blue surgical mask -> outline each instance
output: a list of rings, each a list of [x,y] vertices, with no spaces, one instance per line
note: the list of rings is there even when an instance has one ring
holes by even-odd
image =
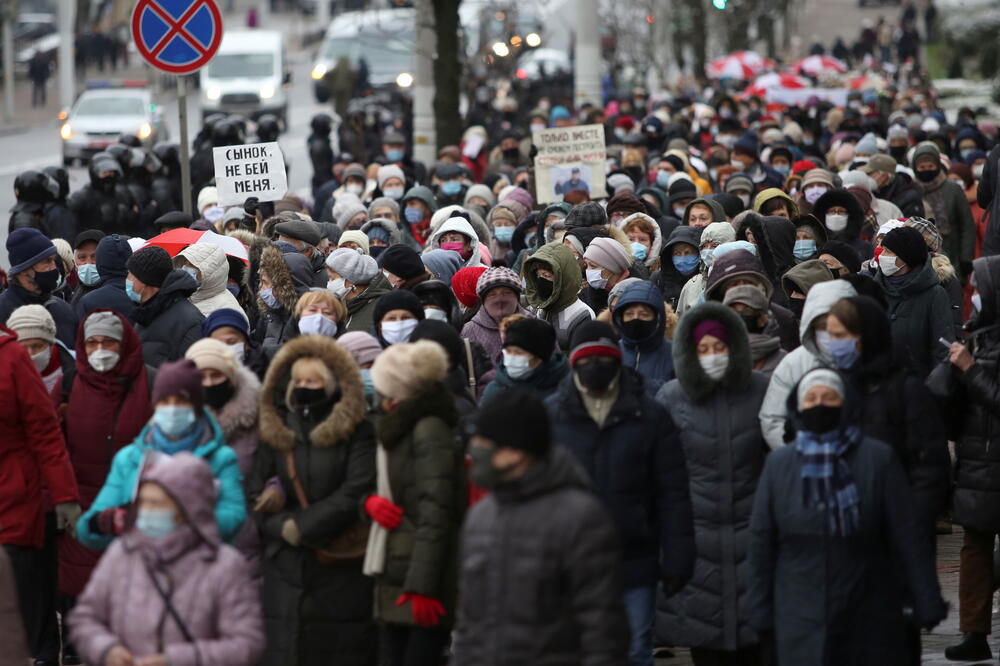
[[[515,227],[508,226],[504,227],[494,227],[494,235],[497,241],[504,244],[508,244],[511,242]]]
[[[276,298],[273,294],[273,290],[270,288],[260,290],[259,294],[261,298],[267,307],[271,309],[278,309],[278,302]]]
[[[200,287],[201,282],[198,276],[198,270],[191,266],[184,266],[181,270],[191,276]]]
[[[699,263],[699,256],[695,254],[691,255],[673,256],[672,261],[675,268],[683,275],[689,275],[697,270]]]
[[[234,298],[239,296],[240,292],[240,286],[233,284],[227,284],[226,289],[232,294]]]
[[[772,168],[780,174],[785,177],[789,176],[790,170],[790,165],[783,164],[781,165],[772,165]]]
[[[387,159],[391,162],[395,162],[402,161],[405,155],[405,151],[401,149],[388,149],[385,153]]]
[[[384,196],[397,201],[403,196],[404,192],[404,187],[393,187],[391,188],[387,188],[383,190]]]
[[[153,417],[154,424],[168,437],[176,438],[186,433],[194,424],[196,419],[193,407],[184,405],[162,405],[156,407]]]
[[[668,187],[671,174],[665,171],[661,170],[657,173],[655,182],[657,186],[661,189],[666,190]]]
[[[857,340],[854,338],[846,338],[844,339],[830,339],[825,346],[834,364],[840,369],[845,370],[850,368],[856,363],[860,356],[860,352],[857,347]]]
[[[100,283],[101,279],[97,269],[96,264],[86,264],[77,266],[77,273],[81,283],[89,287],[98,285]]]
[[[361,369],[360,372],[364,388],[364,393],[366,397],[370,398],[375,396],[375,389],[373,380],[370,369]]]
[[[801,240],[796,240],[793,247],[793,256],[799,261],[805,261],[815,256],[817,248],[816,241],[811,239],[805,239]]]
[[[454,196],[461,192],[462,186],[461,181],[457,180],[449,180],[442,183],[440,188],[442,193],[447,196]]]
[[[421,208],[417,207],[406,207],[404,210],[404,218],[411,224],[418,224],[423,218],[423,212]]]
[[[714,249],[709,249],[708,248],[700,250],[700,255],[701,261],[703,265],[710,268],[714,261]]]
[[[173,532],[177,528],[175,515],[174,511],[167,509],[139,509],[135,524],[137,529],[152,538],[156,539],[164,537]]]
[[[633,257],[637,260],[642,261],[647,258],[647,248],[642,244],[638,242],[631,242],[631,246]]]
[[[133,282],[132,280],[126,280],[125,287],[125,291],[128,298],[135,303],[140,303],[142,297],[137,293],[135,292]]]

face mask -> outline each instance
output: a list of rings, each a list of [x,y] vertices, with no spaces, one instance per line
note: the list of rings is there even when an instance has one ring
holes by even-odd
[[[318,335],[332,337],[336,335],[338,327],[337,322],[332,321],[322,314],[317,313],[305,316],[299,318],[299,331],[304,335]]]
[[[522,379],[530,375],[533,370],[530,366],[531,357],[523,355],[518,355],[512,354],[506,350],[503,350],[503,363],[508,375],[514,379]]]
[[[245,343],[236,343],[228,347],[232,350],[237,359],[238,359],[242,362],[244,360],[245,350]]]
[[[665,171],[661,170],[657,172],[656,181],[656,185],[662,189],[666,190],[668,187],[671,174]]]
[[[525,235],[525,244],[529,247],[534,247],[535,241],[538,236],[537,231],[531,231]]]
[[[404,216],[407,222],[411,224],[418,224],[423,218],[423,212],[421,208],[417,207],[408,207],[404,209]]]
[[[608,280],[601,277],[602,269],[586,269],[586,280],[589,286],[595,289],[603,289],[606,287]]]
[[[350,288],[346,284],[345,278],[341,277],[332,281],[328,281],[327,285],[327,289],[333,293],[339,299],[343,300],[349,292]]]
[[[684,215],[686,211],[686,207],[682,206],[675,206],[671,208],[678,219],[683,219]]]
[[[960,150],[960,157],[964,162],[968,157],[971,153],[972,153],[974,149],[962,149],[964,150]]]
[[[743,321],[748,333],[755,334],[761,333],[763,329],[759,322],[759,314],[752,312],[746,313],[747,312],[739,314]]]
[[[415,319],[408,319],[400,321],[382,322],[381,327],[382,336],[390,345],[408,341],[411,334],[419,322]]]
[[[273,294],[273,289],[269,288],[267,289],[262,289],[259,293],[262,300],[268,308],[273,310],[278,308],[278,303],[277,299]]]
[[[204,395],[206,404],[216,410],[222,409],[229,401],[235,393],[235,388],[228,379],[219,384],[203,388]]]
[[[363,186],[355,183],[349,184],[345,186],[346,192],[356,195],[360,196],[363,191]]]
[[[190,275],[199,286],[200,288],[201,282],[198,277],[198,271],[194,267],[188,266],[184,266],[181,270]]]
[[[980,164],[973,167],[972,172],[974,177],[977,181],[982,179],[984,168],[984,164]]]
[[[174,512],[168,509],[139,509],[137,516],[135,525],[137,529],[150,538],[159,539],[171,534],[176,528],[176,522]]]
[[[750,204],[750,194],[741,194],[737,195],[741,202],[744,208],[745,209],[749,208]]]
[[[227,284],[226,289],[232,294],[234,298],[238,297],[241,291],[239,286],[232,284]]]
[[[646,246],[638,242],[631,242],[631,246],[633,257],[637,260],[642,261],[647,258],[647,250]]]
[[[503,295],[494,296],[487,301],[485,301],[483,306],[486,311],[494,321],[499,322],[504,318],[517,312],[518,308],[518,299],[512,295],[508,294],[501,294]]]
[[[510,244],[515,228],[516,227],[505,226],[507,227],[494,227],[494,236],[499,243],[506,244]]]
[[[907,146],[894,146],[889,148],[890,155],[899,163],[905,163],[908,150]]]
[[[502,152],[503,156],[506,160],[515,161],[519,158],[520,154],[520,149],[516,147],[514,148],[504,149]]]
[[[377,259],[381,253],[387,249],[387,246],[371,246],[369,253],[372,258]]]
[[[446,312],[436,308],[428,307],[424,309],[425,319],[439,321],[448,323],[448,316]]]
[[[397,201],[403,196],[404,192],[404,188],[400,187],[393,187],[391,188],[387,188],[383,190],[384,196]]]
[[[789,299],[789,303],[788,308],[792,311],[796,318],[796,319],[801,321],[803,313],[804,307],[805,299],[793,298]]]
[[[807,239],[795,241],[793,248],[793,254],[796,259],[800,261],[805,261],[812,258],[815,255],[817,248],[815,240]]]
[[[693,273],[697,270],[699,263],[699,255],[685,255],[681,256],[672,256],[672,262],[677,271],[683,275],[689,275]]]
[[[42,292],[48,294],[55,290],[58,286],[60,278],[60,274],[58,269],[53,269],[49,271],[39,272],[35,271],[34,280],[36,284]]]
[[[655,320],[648,321],[640,319],[634,319],[630,321],[621,323],[622,334],[630,340],[638,342],[643,341],[656,333],[657,321]]]
[[[52,349],[50,347],[36,354],[30,356],[37,370],[42,373],[50,363]]]
[[[805,200],[813,206],[819,198],[828,190],[824,187],[820,186],[819,187],[811,186],[804,189],[803,193]]]
[[[102,373],[108,372],[116,366],[120,358],[120,353],[109,350],[97,349],[87,357],[89,365],[97,372]]]
[[[128,298],[135,303],[140,303],[141,299],[141,295],[134,291],[134,284],[132,280],[126,280],[126,287],[125,291]]]
[[[736,142],[737,138],[735,135],[729,134],[721,134],[717,135],[716,139],[718,143],[728,149],[732,149]],[[737,166],[742,167],[742,162]]]
[[[935,179],[940,172],[940,168],[935,169],[931,170],[916,171],[915,174],[917,179],[925,183],[929,183]]]
[[[743,170],[744,166],[743,162],[735,158],[732,158],[730,162],[731,166],[735,167],[741,171]]]
[[[718,381],[724,376],[729,364],[729,353],[722,354],[712,354],[705,356],[699,357],[699,363],[708,377],[714,381]]]
[[[387,149],[386,152],[386,158],[391,162],[396,162],[404,160],[405,151],[401,149]]]
[[[95,264],[85,264],[77,267],[77,274],[82,284],[89,287],[95,286],[99,284],[101,279]]]
[[[449,180],[442,183],[441,188],[442,193],[447,196],[454,196],[461,192],[462,186],[461,182],[457,180]]]
[[[453,251],[462,254],[465,252],[465,243],[456,241],[451,241],[449,242],[440,243],[440,249],[445,250]]]
[[[309,406],[319,404],[327,399],[327,395],[325,389],[321,388],[310,388],[300,387],[292,389],[292,399],[295,405],[301,407]]]
[[[532,132],[536,132],[541,131],[547,128],[544,123],[533,123],[529,125]]]
[[[785,177],[789,176],[790,170],[790,165],[774,165],[772,168],[780,174]]]
[[[878,261],[879,268],[885,277],[890,277],[898,272],[900,269],[896,263],[897,257],[894,255],[890,256],[883,253],[879,256]]]
[[[543,302],[550,298],[554,289],[554,281],[544,278],[536,278],[536,290],[537,294]]]
[[[470,474],[473,482],[480,487],[487,490],[493,490],[503,482],[503,477],[508,470],[495,467],[492,460],[495,449],[477,446],[470,448],[469,454],[471,459]]]
[[[373,380],[370,369],[361,369],[360,372],[364,388],[364,393],[366,397],[370,398],[375,396],[375,389]]]
[[[838,340],[830,339],[826,345],[826,350],[838,368],[844,370],[851,368],[860,357],[860,352],[857,347],[857,338],[847,338]]]
[[[711,267],[714,261],[713,249],[704,249],[700,251],[701,264],[709,268]]]
[[[816,433],[826,433],[836,428],[840,421],[841,407],[817,406],[800,412],[800,416],[804,429],[809,432]]]
[[[971,298],[971,303],[974,308],[976,312],[980,312],[982,309],[982,299],[981,294],[977,292]]]
[[[848,215],[834,215],[828,214],[825,218],[825,224],[828,229],[833,232],[836,233],[843,231],[847,227],[848,221]]]
[[[598,359],[585,364],[578,364],[574,370],[581,384],[590,391],[601,393],[605,392],[618,374],[620,369],[620,363],[611,359]]]
[[[194,425],[196,419],[193,407],[176,405],[157,406],[153,416],[154,424],[168,437],[176,438],[185,433]]]

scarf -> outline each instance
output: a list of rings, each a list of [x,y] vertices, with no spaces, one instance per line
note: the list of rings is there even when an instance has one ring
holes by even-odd
[[[825,433],[814,433],[800,430],[797,434],[795,444],[800,460],[800,476],[802,480],[803,500],[807,507],[826,506],[829,531],[836,536],[848,536],[857,530],[860,516],[858,492],[849,466],[845,458],[846,453],[861,440],[861,430],[852,426],[844,429],[838,429]]]
[[[369,576],[376,576],[384,573],[387,550],[387,544],[388,530],[373,520],[369,534],[363,567],[363,574]],[[376,450],[376,491],[378,495],[392,501],[392,494],[389,478],[387,452],[380,443]]]
[[[170,456],[182,451],[193,452],[200,443],[205,431],[206,425],[203,419],[198,419],[189,432],[178,439],[170,439],[155,423],[150,430],[150,439],[155,449]]]

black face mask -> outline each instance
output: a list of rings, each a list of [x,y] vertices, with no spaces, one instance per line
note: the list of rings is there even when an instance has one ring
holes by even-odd
[[[96,179],[93,184],[98,191],[108,194],[113,193],[115,189],[116,179],[111,177],[110,177]]]
[[[387,246],[370,246],[369,252],[371,257],[377,259],[382,252],[386,250]]]
[[[206,404],[216,410],[220,410],[231,399],[235,392],[235,388],[228,379],[222,383],[207,387],[204,387],[203,391]]]
[[[598,358],[584,364],[578,364],[574,369],[582,385],[592,392],[604,392],[620,371],[620,365],[617,360],[610,358]]]
[[[325,401],[327,397],[325,389],[313,389],[300,387],[293,389],[292,396],[296,406],[301,407],[313,406]]]
[[[789,308],[793,313],[796,317],[796,319],[801,320],[803,313],[805,299],[801,299],[789,298]]]
[[[633,341],[644,341],[655,333],[657,324],[656,320],[648,321],[636,319],[627,322],[623,322],[621,327],[624,336]]]
[[[518,160],[520,153],[520,149],[516,147],[514,148],[504,149],[502,152],[504,159],[512,161]]]
[[[762,332],[764,327],[759,324],[759,315],[754,313],[745,313],[740,315],[749,333],[754,334],[758,334]]]
[[[890,155],[899,163],[905,163],[908,150],[907,146],[897,146],[889,148]]]
[[[932,170],[919,170],[915,171],[915,175],[917,179],[925,183],[929,183],[935,179],[940,172],[940,167]]]
[[[622,169],[631,179],[634,183],[638,184],[642,180],[643,176],[643,171],[641,167],[637,166],[629,166]]]
[[[47,294],[55,290],[59,282],[60,274],[59,269],[52,269],[52,270],[41,272],[36,271],[34,277],[34,281],[41,291]]]
[[[804,429],[809,432],[818,433],[825,433],[835,429],[840,421],[841,411],[841,407],[817,406],[800,412],[800,416]]]
[[[552,295],[554,288],[554,281],[544,278],[536,278],[536,290],[542,302],[548,300]]]

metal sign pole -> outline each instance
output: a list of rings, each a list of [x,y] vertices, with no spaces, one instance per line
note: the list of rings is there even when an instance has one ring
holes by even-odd
[[[190,168],[187,107],[186,80],[184,75],[177,76],[178,112],[180,131],[180,158],[181,176],[182,206],[185,213],[192,215],[192,190]]]

